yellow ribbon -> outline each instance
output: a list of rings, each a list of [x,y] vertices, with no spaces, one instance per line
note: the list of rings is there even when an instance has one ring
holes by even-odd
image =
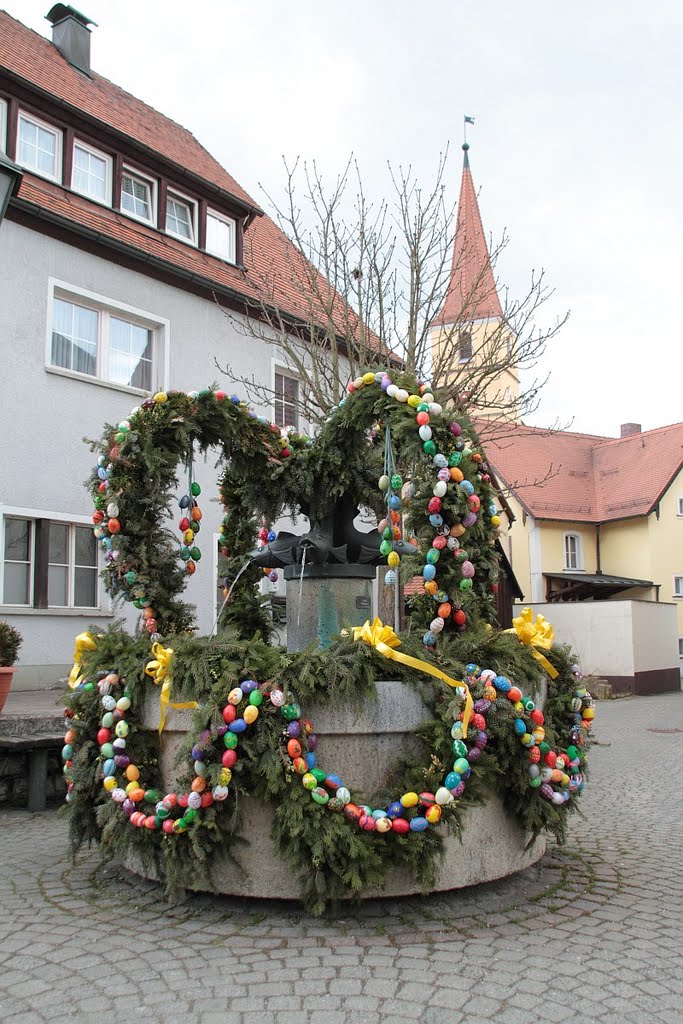
[[[85,654],[96,649],[96,642],[90,633],[86,631],[78,635],[75,639],[74,662],[68,680],[68,684],[71,689],[76,688],[82,681],[84,677],[82,671],[82,667],[81,662]]]
[[[528,607],[523,610],[519,616],[513,619],[513,628],[505,631],[511,633],[515,631],[521,644],[530,646],[532,654],[553,680],[560,674],[538,648],[549,651],[552,647],[554,640],[554,629],[542,614],[538,614],[534,622],[533,610]]]
[[[171,691],[171,668],[174,652],[173,648],[164,648],[162,644],[157,642],[152,645],[152,652],[154,659],[149,661],[144,672],[151,677],[156,685],[161,684],[159,725],[158,729],[160,736],[164,728],[168,708],[183,709],[195,709],[199,707],[198,703],[194,701],[180,702],[175,703],[170,701]]]
[[[444,681],[448,685],[455,688],[462,688],[465,692],[465,706],[463,714],[463,736],[467,737],[467,730],[473,709],[473,701],[469,688],[465,682],[453,679],[434,666],[424,661],[397,652],[393,649],[400,645],[400,641],[391,627],[383,624],[377,616],[372,623],[367,619],[362,627],[353,627],[353,640],[365,642],[385,657],[395,660],[410,667]]]

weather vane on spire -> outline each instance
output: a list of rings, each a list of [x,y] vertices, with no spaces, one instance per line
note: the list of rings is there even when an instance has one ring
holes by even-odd
[[[464,115],[464,139],[463,148],[469,148],[467,141],[467,124],[474,125],[475,121],[474,116]]]

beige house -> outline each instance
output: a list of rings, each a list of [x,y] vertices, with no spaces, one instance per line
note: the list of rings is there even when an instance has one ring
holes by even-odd
[[[571,642],[581,655],[583,669],[608,678],[618,691],[651,692],[678,689],[683,661],[683,422],[642,433],[639,424],[624,424],[619,439],[529,427],[519,421],[519,375],[508,363],[516,341],[505,320],[493,273],[465,144],[463,169],[450,280],[443,306],[431,329],[434,368],[443,367],[482,424],[480,431],[489,462],[503,494],[501,543],[524,599],[554,623],[559,640]]]

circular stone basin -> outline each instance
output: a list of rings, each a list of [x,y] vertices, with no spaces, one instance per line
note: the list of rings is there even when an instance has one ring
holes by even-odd
[[[369,796],[384,785],[385,774],[397,757],[419,746],[413,735],[425,717],[425,708],[415,687],[401,681],[377,681],[377,701],[367,703],[360,709],[333,710],[316,704],[303,709],[304,715],[312,721],[319,740],[317,752],[321,768],[340,776],[346,786]],[[543,836],[527,849],[528,837],[505,810],[499,797],[493,793],[486,804],[468,807],[463,814],[462,838],[449,835],[444,827],[445,853],[432,891],[449,891],[505,877],[535,864],[545,854],[546,842]],[[230,852],[242,870],[233,863],[217,864],[212,874],[216,892],[234,896],[297,899],[300,892],[297,877],[285,869],[270,837],[274,815],[270,806],[251,796],[242,799],[241,833],[249,845],[238,845]],[[169,709],[161,740],[160,767],[166,792],[175,789],[175,760],[191,724],[192,712]],[[399,869],[388,874],[385,888],[365,890],[363,898],[419,894],[420,882]],[[158,696],[151,694],[145,704],[142,726],[156,732],[159,719]],[[130,870],[149,878],[157,877],[129,856],[123,861]],[[312,813],[331,813],[312,804]]]

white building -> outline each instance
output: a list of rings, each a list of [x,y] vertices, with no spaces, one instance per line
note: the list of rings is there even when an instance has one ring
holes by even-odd
[[[91,504],[84,486],[94,460],[82,438],[99,438],[105,422],[117,422],[151,393],[159,390],[203,388],[220,377],[214,359],[281,392],[268,413],[280,425],[296,422],[291,400],[297,387],[271,346],[238,330],[258,301],[258,267],[281,268],[281,289],[272,296],[280,309],[297,316],[297,295],[287,287],[288,267],[300,257],[270,219],[188,131],[97,74],[89,67],[89,21],[72,9],[57,3],[48,15],[54,26],[51,42],[0,11],[0,148],[24,169],[24,178],[0,228],[0,340],[2,392],[0,411],[0,616],[22,632],[24,643],[14,685],[23,688],[54,684],[69,668],[74,636],[94,623],[106,626],[115,616],[97,575],[99,553],[92,534]],[[207,556],[188,586],[187,599],[197,605],[200,632],[211,631],[216,606],[216,559]],[[205,494],[202,538],[213,537],[222,516],[212,462],[196,467]],[[221,306],[232,310],[238,325],[225,317]]]

